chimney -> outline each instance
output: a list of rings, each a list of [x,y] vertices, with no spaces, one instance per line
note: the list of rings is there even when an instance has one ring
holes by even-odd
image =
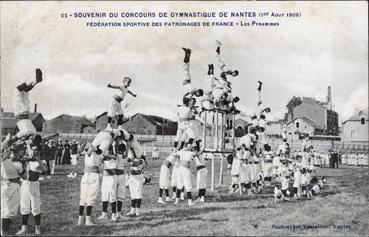
[[[34,113],[37,113],[37,103],[35,103],[34,108]]]
[[[327,104],[328,104],[330,110],[332,110],[332,101],[331,92],[331,88],[332,87],[328,86],[327,100]]]

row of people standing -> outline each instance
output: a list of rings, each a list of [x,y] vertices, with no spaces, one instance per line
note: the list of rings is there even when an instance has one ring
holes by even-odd
[[[74,164],[76,165],[78,156],[85,145],[80,145],[78,141],[74,140],[71,142],[66,139],[63,143],[62,139],[58,139],[57,143],[53,142],[55,141],[51,139],[42,142],[40,147],[41,151],[41,159],[47,161],[47,165],[48,169],[47,173],[53,175],[55,172],[55,165]]]
[[[355,166],[368,166],[369,160],[368,153],[361,152],[363,153],[355,152],[357,153],[351,152],[353,153],[343,153],[340,158],[341,158],[341,161],[342,165]]]

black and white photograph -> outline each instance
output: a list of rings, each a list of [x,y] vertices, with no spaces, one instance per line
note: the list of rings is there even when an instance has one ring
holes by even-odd
[[[368,56],[368,1],[1,1],[0,27],[1,31],[1,125],[1,236],[318,236],[369,236],[369,217]]]

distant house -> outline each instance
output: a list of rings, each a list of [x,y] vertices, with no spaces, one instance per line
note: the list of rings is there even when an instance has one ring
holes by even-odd
[[[87,127],[93,127],[94,124],[89,120],[87,118],[63,114],[59,116],[56,117],[43,123],[43,132],[46,133],[83,133],[83,129]]]
[[[156,116],[137,113],[130,119],[132,120],[127,121],[123,124],[123,128],[132,133],[138,134],[161,135],[175,135],[177,130],[177,122],[171,121],[171,120]]]
[[[357,112],[348,119],[342,123],[342,132],[341,137],[343,141],[357,142],[360,141],[360,142],[364,141],[368,142],[369,141],[368,136],[368,111],[366,110],[362,110]]]
[[[338,136],[338,113],[330,109],[325,102],[321,102],[309,97],[303,97],[302,103],[293,109],[294,121],[297,117],[307,121],[306,119],[313,122],[315,127],[323,130],[323,135],[331,135]]]
[[[84,130],[82,132],[85,134],[93,134],[97,133],[96,129],[92,126],[88,126],[82,129]]]
[[[137,113],[133,116],[132,116],[130,120],[124,121],[123,128],[127,130],[128,132],[136,134],[159,135],[175,135],[177,128],[177,122],[171,121],[171,120],[156,116]],[[102,130],[106,128],[108,119],[107,112],[105,112],[96,117],[96,131]],[[112,127],[117,129],[117,119],[115,118],[112,122]]]
[[[16,134],[17,130],[18,130],[17,127],[14,114],[13,112],[2,112],[1,115],[1,124],[2,134],[6,134],[9,133],[13,135]],[[42,132],[43,124],[46,121],[41,113],[29,113],[29,118],[32,122],[37,132]]]
[[[17,128],[14,116],[14,113],[10,112],[2,112],[1,115],[1,131],[3,135],[5,135],[9,133],[12,135],[16,134]]]
[[[107,127],[108,119],[107,112],[104,112],[96,117],[95,126],[96,131],[99,131],[105,129]],[[117,128],[117,119],[115,118],[113,118],[112,123],[112,128]]]
[[[307,134],[310,136],[319,135],[323,134],[324,130],[324,127],[323,127],[317,123],[305,117],[299,117],[301,118],[296,118],[293,120],[287,123],[285,127],[287,131],[294,132],[292,133],[299,134]]]

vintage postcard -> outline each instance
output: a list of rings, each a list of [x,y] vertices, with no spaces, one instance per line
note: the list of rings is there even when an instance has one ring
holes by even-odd
[[[368,112],[368,1],[317,2],[313,1],[75,1],[1,1],[1,235],[101,236],[195,236],[270,236],[346,236],[369,235]]]

